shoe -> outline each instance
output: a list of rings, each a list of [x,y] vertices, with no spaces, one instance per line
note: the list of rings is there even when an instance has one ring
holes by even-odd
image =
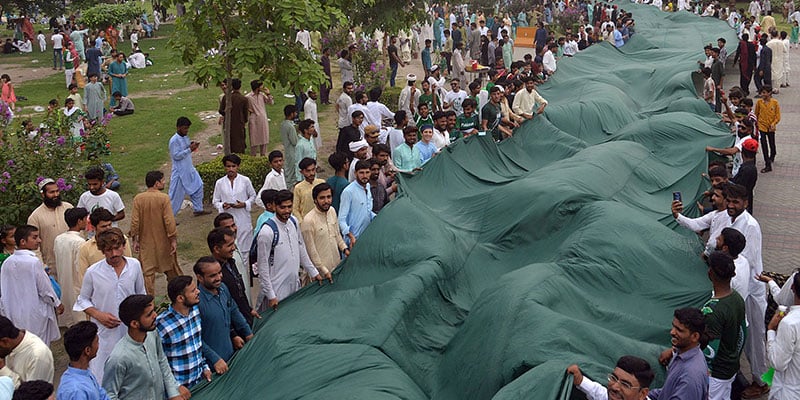
[[[774,163],[775,161],[775,154],[772,154],[770,158],[771,163]]]
[[[193,214],[195,217],[205,215],[211,214],[211,211],[204,210],[202,211],[195,211]]]
[[[770,389],[768,385],[759,386],[755,382],[749,386],[742,391],[742,399],[752,399],[760,397],[768,393]]]
[[[781,88],[785,88],[788,87],[784,84],[781,84],[780,87]]]
[[[764,168],[759,172],[763,173],[767,173],[772,171],[772,170],[771,166],[768,166]]]

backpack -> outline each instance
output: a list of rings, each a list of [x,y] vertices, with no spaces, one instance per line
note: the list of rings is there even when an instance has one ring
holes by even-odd
[[[275,221],[271,218],[270,218],[258,228],[258,232],[251,245],[249,252],[249,263],[252,265],[257,263],[258,259],[258,246],[257,237],[264,225],[268,225],[273,230],[273,239],[271,245],[270,253],[268,261],[270,266],[273,265],[274,259],[274,250],[279,240],[279,232]],[[294,216],[290,216],[289,220],[294,224],[295,228],[298,228],[297,222]]]

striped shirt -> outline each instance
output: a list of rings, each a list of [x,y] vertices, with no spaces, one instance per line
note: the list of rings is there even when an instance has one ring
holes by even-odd
[[[194,306],[187,317],[170,307],[157,316],[156,323],[157,330],[162,340],[163,348],[175,378],[180,384],[190,388],[201,381],[203,372],[209,368],[206,363],[202,351],[201,323],[199,307]]]

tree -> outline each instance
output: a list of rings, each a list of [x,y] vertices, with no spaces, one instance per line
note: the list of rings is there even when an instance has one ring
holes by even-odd
[[[140,17],[144,13],[144,8],[134,1],[118,4],[109,4],[101,3],[84,10],[81,16],[81,22],[94,29],[100,29],[105,28],[111,25],[116,25]]]
[[[205,86],[247,73],[254,73],[270,84],[290,88],[299,93],[303,88],[320,86],[327,79],[314,55],[295,42],[296,28],[324,31],[336,24],[345,23],[346,17],[341,7],[345,0],[274,0],[266,3],[261,0],[192,0],[183,2],[188,12],[176,20],[176,30],[170,44],[180,51],[183,63],[189,67],[188,75],[198,84]],[[229,153],[230,118],[226,118],[223,139],[224,152]],[[225,108],[227,116],[231,114],[230,85],[228,85]]]
[[[64,0],[8,0],[0,2],[0,12],[4,13],[15,10],[21,15],[30,15],[37,11],[49,16],[59,15],[64,12]]]

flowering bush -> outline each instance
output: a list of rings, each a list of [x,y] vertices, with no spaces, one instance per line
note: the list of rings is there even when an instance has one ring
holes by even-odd
[[[567,28],[575,30],[575,25],[578,24],[581,19],[582,15],[582,10],[579,8],[570,6],[570,7],[565,8],[565,10],[557,16],[555,22],[560,28],[562,33],[566,33]],[[573,33],[577,33],[574,30]]]
[[[376,41],[372,40],[367,41],[359,39],[352,57],[352,63],[354,72],[355,90],[369,90],[375,87],[384,88],[388,81],[390,71],[383,58],[383,54]]]
[[[322,48],[331,48],[332,52],[337,57],[342,50],[346,50],[350,44],[349,30],[346,25],[340,25],[330,29],[322,38]]]
[[[61,111],[58,109],[47,113],[38,130],[33,128],[33,124],[21,124],[14,129],[6,132],[0,145],[0,224],[24,225],[29,214],[42,203],[38,185],[45,178],[54,179],[60,190],[62,199],[75,205],[83,187],[83,175],[89,166],[99,164],[102,158],[110,153],[108,138],[109,133],[107,125],[110,117],[103,118],[97,123],[88,127],[79,138],[73,138],[70,130],[71,124]]]
[[[11,122],[13,118],[13,113],[10,107],[4,101],[0,100],[0,132],[2,132],[4,128],[8,126]]]

